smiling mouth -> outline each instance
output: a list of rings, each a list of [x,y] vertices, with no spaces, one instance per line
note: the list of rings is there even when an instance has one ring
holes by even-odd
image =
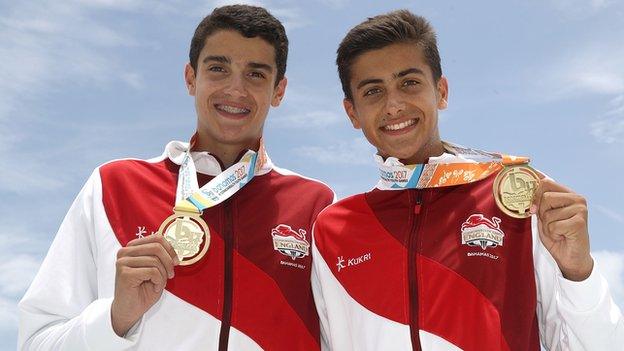
[[[226,113],[231,115],[235,115],[242,116],[250,113],[251,111],[250,109],[237,107],[232,106],[223,104],[215,104],[214,107],[218,110]]]
[[[399,123],[391,124],[384,126],[380,128],[384,131],[393,132],[401,131],[414,125],[418,122],[418,119],[409,119],[411,120],[404,121]]]

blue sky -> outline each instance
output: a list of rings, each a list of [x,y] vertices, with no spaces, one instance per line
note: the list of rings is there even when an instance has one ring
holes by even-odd
[[[283,105],[270,112],[265,133],[268,152],[278,165],[327,182],[341,197],[369,189],[376,181],[371,148],[359,132],[352,129],[341,108],[342,96],[334,63],[336,47],[348,29],[369,16],[404,7],[428,18],[438,31],[443,70],[450,83],[449,108],[441,114],[440,129],[444,140],[479,148],[532,157],[534,166],[587,197],[589,202],[592,251],[602,265],[620,306],[624,306],[624,180],[624,156],[624,29],[624,3],[615,0],[473,1],[370,1],[325,0],[305,1],[258,1],[284,22],[291,42],[287,73],[289,83]],[[224,1],[173,1],[156,4],[146,0],[120,0],[0,1],[0,215],[0,350],[16,348],[16,302],[23,294],[38,267],[68,207],[93,168],[113,158],[158,156],[169,139],[187,140],[193,132],[196,118],[191,97],[187,96],[182,76],[190,39],[199,20]]]

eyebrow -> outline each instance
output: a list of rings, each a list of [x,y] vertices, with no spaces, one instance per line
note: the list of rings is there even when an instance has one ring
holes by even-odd
[[[273,70],[272,66],[268,64],[256,62],[251,62],[247,65],[250,67],[256,69],[264,70],[268,72],[269,73],[271,73]]]
[[[397,73],[393,74],[393,78],[400,78],[405,76],[409,74],[417,74],[424,75],[423,71],[417,68],[408,68]],[[356,90],[357,90],[368,84],[372,84],[381,83],[383,82],[383,80],[378,78],[372,78],[363,80],[357,85]]]
[[[394,75],[395,78],[398,78],[403,77],[409,74],[416,74],[425,75],[423,71],[417,68],[408,68]]]
[[[206,63],[210,61],[215,61],[221,63],[231,63],[231,61],[228,57],[224,56],[214,55],[208,55],[210,56],[206,56],[202,61],[204,63]]]
[[[211,61],[213,61],[225,64],[231,64],[231,61],[229,57],[220,55],[209,55],[204,58],[202,62],[205,64]],[[251,68],[264,70],[270,73],[272,73],[273,69],[271,65],[265,63],[255,62],[251,62],[247,64]]]
[[[363,80],[357,85],[356,90],[358,90],[364,86],[370,84],[382,83],[383,81],[382,79],[374,78],[370,79],[367,79]]]

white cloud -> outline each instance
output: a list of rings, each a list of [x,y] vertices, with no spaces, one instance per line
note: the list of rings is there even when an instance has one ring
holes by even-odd
[[[349,0],[319,0],[319,2],[335,10],[341,9],[345,7],[349,2]]]
[[[96,8],[63,2],[47,1],[26,1],[17,3],[0,17],[0,55],[3,59],[3,63],[0,67],[0,76],[2,83],[0,90],[0,105],[9,106],[16,110],[26,106],[28,102],[48,93],[50,88],[57,84],[76,84],[93,83],[100,84],[117,80],[124,81],[123,77],[117,75],[120,66],[110,49],[137,45],[131,36],[96,19],[94,15]]]
[[[551,3],[556,11],[565,19],[570,20],[578,20],[587,18],[613,7],[613,6],[619,4],[614,0],[551,0]]]
[[[206,5],[202,5],[198,13],[202,13],[202,17],[210,13],[214,8],[228,5],[243,4],[262,7],[267,9],[271,14],[280,20],[287,31],[298,28],[304,27],[310,24],[311,20],[307,18],[296,4],[296,2],[282,2],[278,4],[271,1],[249,0],[215,0],[210,2]]]
[[[613,220],[620,223],[624,224],[624,215],[613,210],[609,208],[599,205],[594,205],[591,207],[595,208],[603,214]]]
[[[591,132],[598,140],[609,144],[624,141],[624,117],[621,116],[616,118],[604,118],[591,123]]]
[[[46,158],[39,155],[27,155],[19,152],[15,146],[23,141],[23,133],[16,131],[8,132],[9,128],[4,126],[0,118],[0,130],[7,129],[7,133],[2,133],[0,140],[0,180],[0,194],[4,191],[14,192],[19,194],[23,194],[41,189],[45,189],[50,190],[57,189],[64,184],[59,178],[53,178],[43,171]]]
[[[283,102],[280,108],[272,111],[268,121],[271,128],[299,129],[304,128],[325,128],[338,124],[343,125],[348,122],[348,118],[341,106],[342,99],[337,97],[341,96],[337,90],[331,90],[320,93],[306,86],[305,82],[298,82],[290,79]]]
[[[346,122],[346,117],[345,117],[334,111],[326,110],[321,110],[317,111],[306,111],[295,113],[282,113],[284,112],[276,113],[274,112],[272,117],[270,117],[269,122],[277,128],[325,128],[340,122]]]
[[[280,20],[287,31],[308,26],[312,23],[311,20],[302,14],[301,10],[295,7],[285,8],[280,8],[273,6],[269,5],[267,8],[274,16]]]
[[[0,177],[2,181],[0,184],[0,192],[5,191],[21,194],[33,193],[40,189],[51,190],[57,189],[61,187],[65,184],[62,180],[50,178],[49,175],[42,172],[43,166],[38,164],[35,162],[24,162],[19,169],[17,167],[11,166],[11,162],[6,162],[8,165],[0,167]],[[0,166],[2,164],[4,160],[0,160]]]
[[[140,74],[134,73],[125,73],[121,75],[121,79],[125,82],[130,86],[137,90],[140,90],[144,88],[144,82],[143,78]]]
[[[132,11],[137,10],[149,4],[142,0],[75,0],[76,3],[81,5],[98,8],[108,9],[115,10],[119,10]]]
[[[9,259],[0,263],[0,295],[7,296],[20,296],[27,289],[39,267],[40,261],[31,255],[21,254],[19,255],[11,255]]]
[[[607,115],[624,115],[624,94],[622,94],[614,98],[610,103],[610,105],[611,109],[607,112]]]
[[[620,142],[624,142],[624,94],[622,94],[613,99],[610,103],[610,109],[602,116],[593,122],[591,124],[591,134],[600,141],[610,144]]]
[[[31,235],[26,235],[25,229],[15,228],[11,230],[4,226],[2,230],[9,230],[4,233],[0,233],[0,255],[3,259],[0,263],[0,335],[15,335],[17,332],[17,304],[27,289],[35,275],[41,263],[41,259],[35,253],[26,253],[22,251],[23,247],[29,250],[37,248],[42,248],[42,243],[34,241]]]
[[[540,84],[547,96],[557,99],[578,97],[587,94],[612,95],[624,93],[624,48],[618,43],[593,44],[583,49],[577,48],[564,52],[560,58],[556,60],[540,75]]]
[[[317,162],[324,164],[359,165],[370,165],[375,150],[364,137],[358,137],[348,142],[342,141],[326,146],[304,146],[293,149],[293,152],[298,155],[313,159]]]
[[[216,0],[211,2],[210,6],[212,11],[212,8],[220,7],[228,5],[242,4],[265,7],[266,5],[264,1],[254,0],[240,0],[242,1],[234,0]]]
[[[42,149],[31,155],[19,149],[26,143],[33,143],[31,131],[23,128],[40,112],[36,110],[42,107],[41,101],[49,99],[56,90],[71,86],[85,86],[98,88],[118,82],[137,90],[143,88],[143,79],[140,73],[123,68],[118,56],[119,49],[138,45],[134,36],[97,17],[105,9],[111,11],[135,11],[147,3],[143,1],[112,1],[104,0],[59,2],[50,0],[36,1],[18,1],[6,6],[0,17],[0,55],[2,62],[0,69],[0,129],[2,136],[0,140],[0,192],[5,191],[21,193],[38,189],[57,189],[65,183],[58,178],[48,178],[50,155],[55,149]],[[59,148],[65,140],[58,140]]]
[[[537,84],[542,97],[548,100],[566,100],[580,98],[590,95],[602,96],[610,101],[604,110],[591,117],[589,132],[600,142],[609,143],[624,142],[624,47],[618,42],[611,43],[596,43],[583,48],[577,48],[565,52],[542,72],[538,74],[541,78]]]
[[[17,314],[17,301],[13,299],[8,299],[0,296],[0,333],[4,334],[4,333],[16,331],[15,332],[16,335],[18,319]]]

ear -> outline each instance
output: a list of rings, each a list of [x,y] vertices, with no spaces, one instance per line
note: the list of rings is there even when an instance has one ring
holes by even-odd
[[[347,114],[352,124],[355,129],[361,129],[361,125],[357,117],[357,113],[355,109],[355,107],[351,99],[347,98],[343,99],[343,104],[345,111]]]
[[[285,76],[277,85],[274,89],[272,98],[271,102],[271,106],[273,107],[277,107],[280,105],[281,101],[284,97],[287,84],[287,79]]]
[[[194,96],[195,96],[196,90],[196,85],[195,87],[196,79],[195,72],[193,68],[190,64],[191,63],[187,63],[185,66],[184,74],[185,82],[189,95]]]
[[[442,76],[439,80],[437,84],[437,107],[439,110],[443,110],[447,108],[448,106],[448,95],[449,97],[448,82],[446,78],[447,77]]]

